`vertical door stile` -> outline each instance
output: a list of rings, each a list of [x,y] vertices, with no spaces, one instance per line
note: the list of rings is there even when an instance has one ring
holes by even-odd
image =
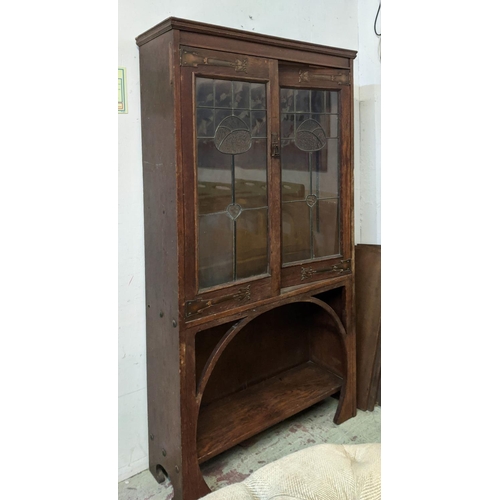
[[[187,168],[186,165],[194,165],[196,160],[195,151],[195,141],[192,133],[194,125],[194,85],[195,77],[191,68],[180,67],[180,108],[183,110],[179,117],[180,125],[181,147],[182,163],[181,176],[183,187],[183,210],[184,214],[183,229],[181,236],[185,250],[183,257],[184,261],[184,296],[188,297],[196,295],[197,281],[189,278],[195,276],[197,256],[197,246],[193,241],[189,241],[189,237],[192,231],[196,232],[196,217],[195,213],[196,201],[196,192],[190,187],[195,185],[195,168]]]
[[[340,170],[341,180],[341,200],[342,218],[341,247],[344,258],[353,260],[353,256],[351,251],[352,245],[352,234],[353,236],[352,226],[353,222],[352,217],[352,212],[349,208],[351,205],[349,201],[352,196],[352,176],[351,153],[351,143],[350,139],[351,133],[351,86],[340,89],[340,138],[341,150],[340,158],[341,166]]]
[[[268,134],[269,140],[269,181],[270,225],[270,271],[272,280],[271,284],[272,294],[276,296],[280,294],[281,286],[281,216],[281,164],[280,151],[281,147],[280,132],[280,111],[279,106],[280,98],[278,60],[270,60],[270,104],[269,108],[270,114],[270,125]],[[277,149],[275,142],[277,142]]]

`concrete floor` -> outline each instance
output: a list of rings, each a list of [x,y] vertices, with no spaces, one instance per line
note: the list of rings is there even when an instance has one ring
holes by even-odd
[[[306,410],[202,464],[201,469],[208,486],[213,490],[241,481],[262,466],[291,453],[307,447],[322,443],[351,444],[377,442],[381,442],[381,409],[378,405],[373,412],[365,412],[358,410],[357,416],[338,426],[332,422],[339,401],[333,398],[329,398]],[[162,484],[158,484],[147,470],[119,483],[119,500],[173,500],[173,491],[168,479]]]

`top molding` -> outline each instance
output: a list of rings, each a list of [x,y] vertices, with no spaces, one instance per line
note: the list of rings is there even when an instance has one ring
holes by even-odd
[[[172,17],[158,24],[137,37],[135,42],[140,46],[165,33],[172,30],[177,30],[216,36],[264,44],[287,49],[294,49],[354,59],[357,55],[357,51],[337,48],[306,42],[297,41],[284,38],[267,35],[209,24]]]

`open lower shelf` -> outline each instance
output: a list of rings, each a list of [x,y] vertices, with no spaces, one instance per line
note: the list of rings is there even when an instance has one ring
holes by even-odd
[[[199,464],[203,462],[316,403],[340,390],[343,382],[341,378],[312,361],[308,361],[260,383],[201,408],[198,423],[197,447]]]

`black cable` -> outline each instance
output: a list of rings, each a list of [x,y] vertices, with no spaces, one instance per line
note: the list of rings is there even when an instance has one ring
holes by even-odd
[[[380,37],[381,35],[381,33],[377,33],[376,26],[377,21],[380,11],[381,7],[381,3],[380,2],[377,12],[376,17],[374,23],[374,30],[376,35]]]

